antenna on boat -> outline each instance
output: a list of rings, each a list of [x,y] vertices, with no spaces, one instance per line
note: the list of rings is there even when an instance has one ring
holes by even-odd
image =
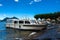
[[[25,20],[30,20],[30,18],[25,14],[25,15],[21,17]]]

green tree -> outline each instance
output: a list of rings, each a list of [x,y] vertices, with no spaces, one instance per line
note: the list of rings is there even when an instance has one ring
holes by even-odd
[[[43,18],[47,19],[48,18],[57,20],[55,19],[59,17],[60,17],[60,12],[53,12],[55,13],[51,13],[43,14],[38,14],[34,16],[34,18],[39,19],[39,18],[42,19]]]

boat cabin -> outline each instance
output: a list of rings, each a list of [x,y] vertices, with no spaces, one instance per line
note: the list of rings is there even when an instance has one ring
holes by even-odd
[[[48,25],[43,24],[39,24],[35,21],[37,20],[24,20],[12,19],[8,19],[6,23],[6,27],[14,28],[19,29],[26,29],[24,30],[28,29],[27,30],[32,29],[36,30],[34,29],[39,30],[46,27]]]

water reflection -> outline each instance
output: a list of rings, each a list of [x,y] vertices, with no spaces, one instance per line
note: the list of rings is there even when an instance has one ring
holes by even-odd
[[[32,33],[34,31],[24,31],[12,29],[5,29],[7,30],[0,31],[0,39],[3,40],[11,40],[22,39],[20,38],[25,39],[26,39],[30,38],[29,39],[32,38],[32,37],[29,38],[28,35]],[[38,33],[36,35],[39,33],[40,34],[40,32],[36,32]]]
[[[7,32],[5,33],[7,33],[6,40],[10,40],[8,39],[12,40],[21,39],[22,38],[23,39],[27,39],[29,34],[33,32],[34,31],[24,31],[13,29],[6,29]]]
[[[46,40],[46,38],[52,38],[52,40],[54,40],[57,39],[60,40],[60,34],[58,34],[57,29],[58,26],[56,25],[55,26],[50,26],[53,27],[53,29],[47,30],[45,32],[43,31],[41,32],[41,31],[38,31],[37,33],[36,31],[21,31],[21,30],[15,30],[15,29],[6,29],[6,27],[5,27],[5,22],[4,23],[1,22],[0,24],[1,25],[0,28],[1,30],[0,30],[0,40],[18,40],[18,39],[23,40],[20,38],[27,39],[28,38],[29,39],[28,35],[33,32],[36,32],[36,34],[35,35],[36,37],[34,38],[34,40],[36,39],[42,39],[43,40],[43,39]],[[32,37],[29,38],[33,38],[34,36],[32,35]],[[38,36],[36,36],[37,34]],[[30,39],[33,40],[33,39]],[[3,24],[3,25],[2,25]],[[49,40],[50,40],[50,39]]]
[[[12,29],[5,29],[7,30],[0,31],[0,40],[16,40],[22,38],[24,39],[26,36],[26,39],[28,39],[28,35],[33,32],[31,31],[23,31]],[[43,33],[37,32],[38,36],[34,39],[38,39],[51,38],[56,38],[56,33],[55,28],[54,30],[50,30],[44,33],[42,34],[44,35],[40,35]],[[29,37],[32,38],[34,37]],[[39,33],[39,34],[38,35],[38,33]],[[31,38],[31,40],[32,40],[32,39]]]

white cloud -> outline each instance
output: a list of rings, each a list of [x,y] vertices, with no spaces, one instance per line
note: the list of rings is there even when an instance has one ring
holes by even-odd
[[[1,3],[0,6],[3,6]]]
[[[34,0],[34,2],[41,2],[43,0]]]
[[[29,3],[30,5],[34,3],[32,2],[41,2],[43,0],[34,0]]]
[[[31,5],[33,2],[32,0],[29,4]]]
[[[14,0],[15,2],[19,2],[19,0]]]

